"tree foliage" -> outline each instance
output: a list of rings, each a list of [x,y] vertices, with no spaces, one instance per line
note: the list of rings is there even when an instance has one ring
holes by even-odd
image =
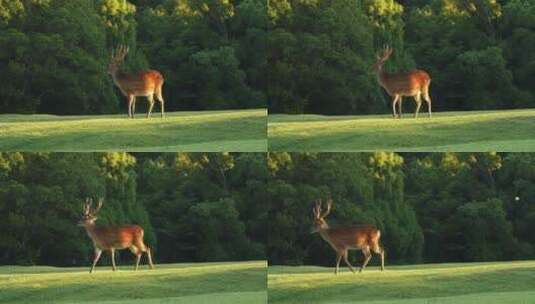
[[[327,220],[330,225],[372,224],[381,229],[383,242],[390,263],[482,261],[522,259],[535,257],[534,239],[532,234],[534,213],[534,205],[530,200],[535,192],[535,156],[531,154],[461,153],[400,154],[384,153],[330,154],[310,154],[270,153],[268,158],[269,182],[268,188],[271,198],[269,234],[267,249],[269,262],[275,264],[308,264],[333,265],[334,254],[330,246],[317,235],[310,235],[309,230],[312,224],[312,205],[317,198],[333,197],[334,207]],[[352,257],[360,261],[360,254]]]
[[[265,228],[267,209],[267,197],[264,185],[267,174],[265,167],[265,157],[260,154],[152,154],[102,153],[0,153],[0,264],[88,265],[93,253],[92,243],[83,228],[75,226],[82,215],[82,204],[86,197],[104,197],[104,205],[96,225],[117,224],[138,224],[144,228],[146,244],[151,246],[158,262],[210,261],[254,259],[264,258]],[[121,259],[131,259],[131,254],[118,252]]]
[[[267,93],[271,112],[337,114],[355,114],[384,113],[389,111],[390,98],[378,84],[369,68],[376,60],[374,53],[385,45],[394,47],[393,55],[384,68],[389,71],[405,71],[415,68],[427,70],[433,80],[430,89],[435,109],[443,110],[501,109],[531,107],[535,105],[532,84],[535,78],[533,64],[534,1],[524,0],[427,0],[409,1],[381,0],[377,1],[359,0],[337,1],[274,0],[269,2],[268,14],[271,29],[269,37],[268,72],[270,79]]]
[[[265,59],[267,18],[264,1],[256,0],[179,0],[136,1],[120,0],[28,0],[0,1],[0,112],[9,113],[95,114],[104,113],[116,113],[125,108],[124,98],[114,85],[107,71],[111,50],[121,44],[130,46],[130,51],[122,68],[128,73],[150,68],[160,70],[165,77],[164,94],[169,110],[248,108],[265,106]]]

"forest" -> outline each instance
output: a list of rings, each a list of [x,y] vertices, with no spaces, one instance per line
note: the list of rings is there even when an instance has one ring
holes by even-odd
[[[186,110],[264,108],[266,103],[265,80],[267,29],[266,2],[261,0],[10,0],[0,2],[0,113],[99,114],[117,113],[126,109],[126,101],[107,73],[111,51],[122,43],[131,49],[121,69],[128,73],[151,68],[160,71],[165,79],[163,93],[168,111]],[[142,110],[148,103],[138,102]]]
[[[413,153],[403,154],[384,152],[371,153],[269,153],[268,158],[270,208],[269,216],[267,252],[269,264],[312,265],[334,266],[335,253],[319,235],[309,233],[312,226],[312,208],[316,199],[333,199],[333,209],[326,219],[330,226],[360,224],[373,224],[381,230],[381,240],[386,252],[386,264],[437,263],[533,259],[535,255],[535,203],[535,153]],[[361,260],[361,253],[352,253],[353,262]]]
[[[265,154],[255,153],[235,154],[221,153],[0,153],[0,264],[75,266],[89,266],[93,255],[93,244],[83,228],[76,225],[82,216],[82,205],[87,197],[92,197],[95,201],[100,197],[104,198],[104,204],[99,214],[98,225],[115,224],[137,224],[143,227],[147,244],[152,248],[155,263],[253,260],[265,259],[267,202]],[[118,251],[118,265],[132,261],[132,254],[127,251]],[[111,262],[105,253],[102,264]]]
[[[400,72],[416,68],[426,70],[432,78],[430,90],[434,111],[530,108],[535,107],[535,91],[532,86],[535,81],[535,1],[529,0],[270,0],[268,6],[268,83],[267,92],[269,109],[273,113],[356,114],[389,113],[391,100],[380,86],[370,68],[376,60],[376,52],[388,45],[395,49],[392,56],[384,68],[391,72]],[[403,103],[413,110],[414,102],[408,101]]]

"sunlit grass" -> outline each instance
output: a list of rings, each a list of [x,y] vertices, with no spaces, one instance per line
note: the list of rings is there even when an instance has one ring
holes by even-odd
[[[403,119],[394,119],[388,115],[344,116],[299,115],[269,115],[268,124],[269,151],[330,151],[328,152],[390,150],[401,151],[456,151],[460,152],[487,151],[519,152],[535,150],[535,109],[520,110],[451,112],[434,113],[432,120],[425,115],[415,120],[409,115],[405,115]]]
[[[267,150],[266,129],[267,112],[264,108],[253,110],[181,112],[167,113],[163,121],[157,113],[149,120],[138,114],[135,119],[129,119],[124,115],[74,116],[30,115],[0,115],[0,147],[2,151],[114,151],[118,150],[135,151],[189,151],[216,152],[220,151],[237,152],[261,152]]]
[[[26,267],[0,266],[0,303],[81,303],[85,302],[106,303],[241,303],[266,304],[266,263],[262,260],[252,262],[177,264],[159,264],[155,270],[148,270],[145,265],[142,270],[134,272],[131,266],[120,266],[118,272],[112,272],[109,266],[98,267],[92,275],[88,273],[89,268]]]
[[[306,266],[296,267],[275,266],[269,267],[268,286],[270,303],[376,303],[413,304],[436,303],[446,304],[481,303],[489,304],[516,303],[535,303],[535,261],[525,261],[521,262],[474,263],[421,265],[409,266],[389,266],[383,273],[376,267],[369,267],[365,272],[354,274],[345,269],[335,277],[332,268]]]

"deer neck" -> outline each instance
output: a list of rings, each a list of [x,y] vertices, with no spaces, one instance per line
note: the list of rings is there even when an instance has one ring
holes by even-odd
[[[120,80],[122,72],[118,71],[120,70],[118,68],[117,70],[111,73],[112,78],[114,83],[120,90],[123,94],[125,96],[127,96],[127,94],[123,88],[121,84],[121,80]]]
[[[120,87],[119,80],[119,75],[120,73],[118,69],[117,70],[111,73],[112,78],[115,84],[119,87]]]
[[[330,228],[328,226],[324,228],[320,228],[318,232],[323,239],[329,243],[331,243],[331,238],[329,232]]]
[[[378,67],[376,73],[376,77],[379,84],[383,87],[385,87],[385,78],[386,74],[383,70],[383,66],[381,65],[379,66]]]
[[[324,228],[319,231],[320,235],[335,251],[337,250],[337,246],[333,241],[329,233],[330,228]]]
[[[95,223],[88,223],[84,225],[84,226],[89,237],[93,240],[94,240],[98,237],[97,236],[95,231],[96,225]]]

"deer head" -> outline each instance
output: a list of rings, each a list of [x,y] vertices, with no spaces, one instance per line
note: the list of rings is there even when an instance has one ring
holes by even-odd
[[[103,204],[103,200],[101,197],[96,208],[92,208],[93,203],[92,199],[86,197],[86,201],[83,205],[83,212],[82,217],[78,224],[80,226],[93,225],[96,220],[98,219],[97,214],[101,208]]]
[[[129,47],[124,45],[119,45],[116,50],[112,50],[111,55],[108,71],[109,74],[114,75],[118,70],[120,66],[124,60],[129,51]]]
[[[327,207],[326,211],[322,213],[322,203],[321,199],[317,199],[315,205],[313,209],[313,217],[314,215],[311,231],[311,233],[315,233],[321,231],[319,230],[327,229],[330,227],[329,226],[325,220],[325,218],[330,212],[333,204],[332,199],[328,199],[327,202]]]
[[[377,61],[376,62],[371,68],[374,73],[378,73],[382,71],[383,66],[385,62],[389,59],[393,52],[393,49],[389,46],[385,46],[382,51],[377,52],[376,57],[377,57]]]

